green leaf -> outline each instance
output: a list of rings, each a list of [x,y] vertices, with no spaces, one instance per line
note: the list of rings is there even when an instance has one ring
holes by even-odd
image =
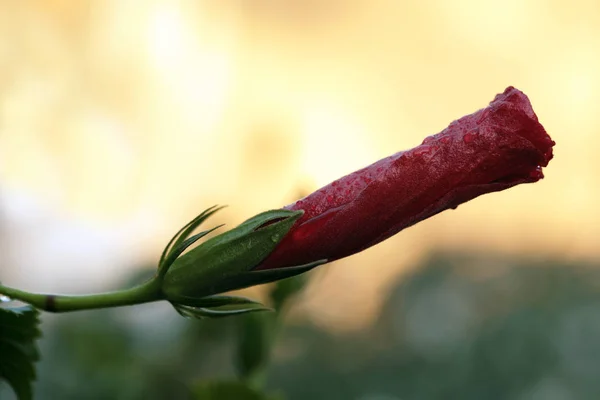
[[[39,360],[39,353],[35,341],[42,335],[38,327],[39,323],[39,311],[29,306],[17,308],[0,308],[0,380],[6,381],[13,389],[19,400],[33,399],[32,383],[36,377],[34,363]]]
[[[163,291],[166,295],[168,300],[179,303],[179,298],[203,297],[249,286],[259,283],[265,283],[261,279],[276,274],[286,277],[286,272],[276,273],[269,272],[256,276],[250,271],[271,253],[303,213],[302,211],[272,210],[258,215],[229,231],[212,238],[175,260],[165,275],[163,283]],[[293,271],[292,267],[284,270]]]
[[[249,304],[245,305],[228,305],[217,307],[194,307],[178,304],[173,304],[174,307],[179,314],[187,318],[203,319],[208,318],[219,318],[264,311],[274,311],[270,308],[266,307],[259,303],[252,305]]]
[[[204,211],[181,228],[172,238],[164,249],[159,261],[159,273],[165,273],[161,270],[168,268],[170,264],[166,264],[165,262],[174,249],[178,248],[182,242],[186,240],[191,234],[197,228],[212,215],[225,207],[216,205],[209,208]]]
[[[279,395],[266,394],[248,386],[245,382],[231,381],[230,382],[224,381],[212,381],[210,382],[202,383],[195,388],[195,399],[198,400],[277,400],[283,400],[283,397]]]

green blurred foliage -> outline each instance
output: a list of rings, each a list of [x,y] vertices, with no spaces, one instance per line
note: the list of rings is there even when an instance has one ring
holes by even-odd
[[[198,385],[195,389],[196,400],[221,400],[225,399],[246,400],[283,400],[283,397],[276,395],[267,395],[257,390],[250,387],[243,382],[233,381],[227,381],[223,382],[219,381],[209,381]]]
[[[264,312],[250,314],[238,318],[236,356],[236,363],[239,378],[254,388],[261,388],[266,378],[273,348],[277,343],[287,307],[303,289],[308,281],[310,273],[277,281],[270,286],[269,297],[275,312],[268,313]]]
[[[431,256],[412,275],[403,277],[391,293],[376,323],[360,333],[348,334],[330,333],[305,323],[284,326],[276,343],[266,373],[265,391],[285,394],[285,399],[357,399],[361,400],[426,399],[530,399],[534,400],[595,399],[600,390],[600,269],[593,265],[512,259],[489,255],[445,255]],[[236,379],[241,318],[196,321],[181,319],[166,303],[123,309],[44,317],[46,336],[41,342],[43,359],[40,365],[36,399],[195,399],[199,387]],[[264,318],[258,313],[246,317]]]
[[[263,312],[250,314],[243,316],[238,319],[239,324],[237,330],[238,337],[236,351],[237,370],[240,377],[251,380],[257,379],[261,381],[265,378],[262,376],[268,367],[272,342],[275,341],[273,328],[275,315],[272,313]]]
[[[280,280],[273,284],[270,293],[270,297],[274,308],[279,311],[283,309],[289,301],[292,301],[294,297],[302,291],[306,285],[311,274],[309,273],[311,272],[289,278]]]

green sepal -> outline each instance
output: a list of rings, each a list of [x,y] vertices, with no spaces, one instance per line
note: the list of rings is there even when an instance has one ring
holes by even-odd
[[[291,211],[282,209],[264,212],[246,221],[234,229],[212,238],[175,260],[165,275],[163,283],[163,292],[168,300],[178,303],[178,299],[193,298],[199,298],[274,280],[282,278],[270,278],[274,275],[287,275],[287,272],[259,271],[251,271],[272,252],[298,219],[303,215],[303,211]]]
[[[240,306],[249,305],[247,306],[263,305],[259,302],[245,297],[240,296],[218,295],[209,296],[200,298],[178,298],[177,305],[196,307],[201,307],[205,308],[235,305]]]
[[[292,211],[280,209],[263,212],[247,220],[235,228],[215,237],[203,244],[203,249],[202,253],[207,253],[213,249],[221,250],[225,246],[230,246],[233,244],[244,244],[245,250],[256,245],[258,240],[270,233],[270,247],[275,247],[283,238],[298,218],[299,219],[303,214],[304,210]],[[247,237],[252,234],[257,237]]]
[[[296,276],[309,271],[316,267],[327,263],[329,261],[325,259],[298,266],[289,267],[265,270],[251,271],[236,276],[236,281],[246,287],[272,282]]]
[[[222,224],[215,227],[205,231],[200,232],[182,241],[178,246],[173,248],[168,255],[163,261],[163,264],[160,273],[162,276],[166,273],[168,269],[179,256],[188,248],[200,239],[221,227],[225,225]]]
[[[213,293],[221,293],[245,288],[253,286],[272,282],[296,276],[309,271],[316,267],[327,263],[329,260],[319,260],[314,262],[299,266],[288,267],[268,270],[246,271],[233,275],[223,276],[221,280],[212,282],[209,288]],[[172,295],[168,297],[169,301],[180,303],[185,303],[191,299],[190,297]],[[198,301],[201,301],[205,298],[199,298]]]
[[[226,206],[219,206],[215,205],[205,210],[200,214],[185,225],[173,236],[163,251],[159,260],[158,268],[159,270],[159,275],[164,274],[170,265],[166,260],[172,258],[170,257],[191,234],[196,229],[211,216]]]
[[[244,314],[255,312],[269,311],[273,311],[273,309],[266,307],[259,303],[252,305],[248,304],[244,305],[239,305],[235,304],[231,305],[226,305],[219,307],[195,307],[178,304],[173,304],[174,307],[179,314],[187,318],[205,319],[206,318],[219,318]]]

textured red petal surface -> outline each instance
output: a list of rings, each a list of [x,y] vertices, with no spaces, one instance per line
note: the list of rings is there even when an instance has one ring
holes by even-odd
[[[456,207],[483,194],[503,190],[519,184],[535,182],[543,178],[542,170],[552,158],[552,148],[555,144],[538,121],[527,96],[517,89],[510,87],[495,98],[487,107],[453,122],[439,134],[427,137],[420,146],[393,155],[335,181],[285,208],[295,210],[303,209],[305,213],[275,250],[257,269],[278,268],[303,264],[321,259],[336,260],[361,251],[386,239],[407,227],[447,209]]]

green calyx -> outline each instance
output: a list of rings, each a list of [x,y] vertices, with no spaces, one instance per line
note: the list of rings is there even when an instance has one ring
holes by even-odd
[[[225,207],[226,206],[216,206],[216,205],[207,209],[188,223],[177,232],[164,249],[159,261],[158,272],[158,276],[162,278],[173,263],[184,251],[200,239],[223,225],[220,225],[210,229],[191,236],[192,232],[211,216]]]
[[[165,251],[159,269],[162,279],[162,292],[167,300],[174,304],[177,310],[184,315],[210,316],[211,312],[205,313],[206,309],[220,311],[213,316],[224,314],[230,315],[242,312],[257,311],[266,309],[253,304],[237,304],[231,303],[216,305],[205,303],[213,295],[290,277],[305,272],[327,261],[323,260],[301,266],[270,270],[253,271],[277,246],[290,230],[296,221],[303,215],[303,211],[275,210],[264,212],[246,221],[237,227],[208,240],[185,254],[180,255],[189,245],[197,240],[196,236],[203,236],[211,231],[205,231],[186,239],[183,235],[190,235],[193,230],[217,209],[213,208],[206,211],[180,231],[180,236],[172,239],[173,246]]]

